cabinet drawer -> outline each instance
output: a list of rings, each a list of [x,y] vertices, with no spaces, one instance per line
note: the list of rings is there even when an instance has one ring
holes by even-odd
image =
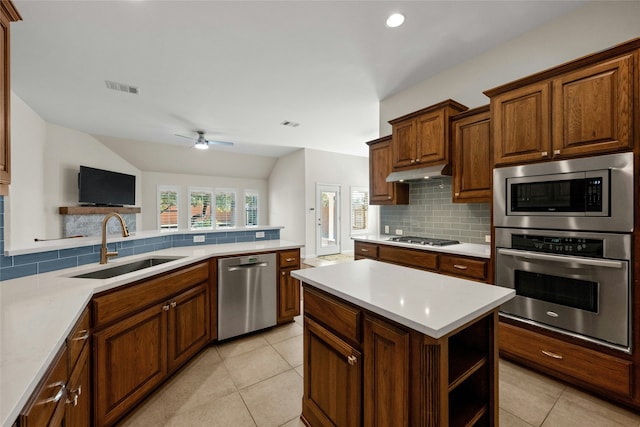
[[[292,267],[299,267],[300,257],[299,250],[291,250],[279,252],[279,265],[281,268]]]
[[[353,307],[347,305],[327,295],[322,294],[305,286],[304,289],[304,314],[315,319],[338,335],[347,339],[351,342],[359,345],[361,337],[361,311]]]
[[[89,339],[90,335],[90,323],[89,310],[85,309],[73,330],[70,334],[67,339],[68,357],[69,363],[68,367],[70,371],[73,370],[82,351]]]
[[[440,255],[440,272],[471,279],[478,280],[483,282],[487,280],[487,273],[488,261],[461,257],[457,257],[446,255]]]
[[[501,352],[503,352],[524,358],[536,364],[556,371],[560,374],[572,377],[599,389],[604,389],[627,397],[631,397],[631,376],[632,362],[569,343],[508,324],[500,323],[500,330],[499,343]]]
[[[396,264],[413,267],[426,270],[438,270],[438,254],[431,252],[420,250],[415,250],[383,245],[382,245],[379,248],[379,260]]]
[[[21,414],[19,425],[22,427],[60,425],[64,416],[66,396],[66,385],[68,376],[67,363],[67,348],[63,347],[52,364],[47,374],[36,389],[27,405]]]
[[[357,241],[359,242],[355,242],[355,246],[354,250],[355,254],[355,259],[360,259],[364,258],[377,259],[378,257],[378,250],[379,246],[375,244],[371,243],[361,242]]]
[[[138,311],[149,305],[162,301],[186,289],[191,286],[209,279],[209,264],[205,262],[197,264],[172,272],[167,273],[131,286],[101,295],[94,298],[93,305],[94,327],[98,327]]]

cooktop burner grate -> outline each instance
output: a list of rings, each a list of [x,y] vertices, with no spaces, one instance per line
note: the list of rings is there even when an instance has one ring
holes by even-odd
[[[393,236],[388,239],[389,241],[409,243],[424,245],[433,246],[445,246],[450,245],[459,244],[460,242],[456,240],[440,239],[425,237],[415,236]]]

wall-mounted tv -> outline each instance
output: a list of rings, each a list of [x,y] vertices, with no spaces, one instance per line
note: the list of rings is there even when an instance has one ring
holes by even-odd
[[[132,175],[84,166],[80,166],[80,171],[78,175],[79,197],[79,202],[86,205],[105,206],[114,206],[135,205],[135,199],[136,177]]]

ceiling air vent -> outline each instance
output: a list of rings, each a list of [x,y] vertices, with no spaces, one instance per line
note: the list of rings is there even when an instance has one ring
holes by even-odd
[[[286,121],[281,122],[280,124],[284,126],[294,127],[298,127],[300,124],[295,122],[284,120]]]
[[[138,94],[139,92],[139,88],[134,86],[129,85],[115,82],[111,81],[105,80],[106,85],[108,89],[110,89],[129,93],[134,94]]]

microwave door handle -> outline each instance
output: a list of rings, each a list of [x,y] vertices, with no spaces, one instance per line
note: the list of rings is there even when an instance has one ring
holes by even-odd
[[[597,259],[576,257],[566,256],[562,256],[525,251],[500,248],[497,250],[498,254],[512,256],[527,259],[531,259],[556,262],[569,263],[574,263],[592,266],[614,268],[623,268],[623,261]]]

